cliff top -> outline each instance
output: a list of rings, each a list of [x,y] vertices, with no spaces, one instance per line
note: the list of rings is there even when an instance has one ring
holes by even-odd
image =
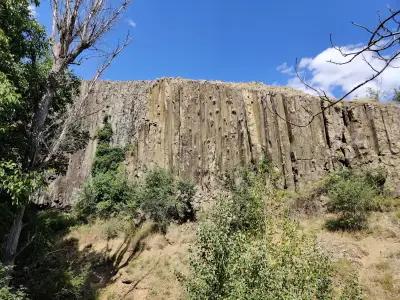
[[[118,84],[141,83],[154,84],[158,82],[164,81],[168,81],[169,83],[176,84],[188,83],[191,84],[199,84],[219,86],[228,86],[234,89],[244,89],[252,91],[259,91],[270,92],[280,94],[284,94],[288,96],[298,96],[310,98],[314,98],[318,96],[309,94],[301,90],[286,86],[268,85],[264,83],[260,82],[228,82],[217,80],[189,79],[177,77],[163,77],[152,80],[148,80],[116,81],[104,80],[100,82],[106,82],[112,84]],[[356,103],[363,104],[368,103],[376,105],[382,104],[386,105],[390,104],[395,105],[395,103],[387,102],[384,103],[375,101],[376,100],[365,98],[345,101],[348,103]]]

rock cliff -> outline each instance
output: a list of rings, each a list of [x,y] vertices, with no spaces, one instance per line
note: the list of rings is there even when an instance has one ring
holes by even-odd
[[[274,87],[256,83],[230,83],[173,79],[161,79],[154,81],[117,82],[98,82],[93,93],[82,108],[82,126],[90,132],[91,138],[86,147],[70,156],[67,174],[54,182],[47,197],[50,201],[63,205],[70,204],[83,182],[89,175],[96,147],[96,131],[102,126],[104,117],[108,116],[113,129],[112,144],[128,147],[125,163],[127,171],[133,176],[139,176],[147,168],[158,166],[167,168],[179,176],[192,179],[208,190],[218,183],[218,178],[235,167],[255,162],[266,155],[282,173],[281,185],[286,188],[297,189],[311,181],[319,178],[338,166],[377,165],[385,166],[390,174],[390,181],[395,182],[399,179],[400,163],[400,106],[363,101],[345,102],[333,107],[316,116],[309,126],[295,126],[305,124],[314,115],[321,111],[323,104],[320,99],[288,88]]]

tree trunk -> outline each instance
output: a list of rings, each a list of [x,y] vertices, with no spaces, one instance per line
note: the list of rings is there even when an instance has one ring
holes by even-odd
[[[42,141],[42,137],[44,125],[47,118],[51,101],[54,97],[54,92],[51,87],[47,89],[42,99],[39,104],[39,106],[34,116],[32,124],[31,140],[29,160],[29,164],[28,165],[31,170],[37,163],[38,157],[40,152],[40,148]]]
[[[18,211],[14,219],[12,226],[8,235],[7,238],[4,251],[4,257],[3,259],[6,266],[14,265],[14,263],[17,252],[19,240],[23,225],[23,219],[26,207],[26,205],[23,205]]]
[[[31,132],[31,141],[28,168],[33,169],[38,162],[43,135],[44,127],[46,120],[48,116],[49,110],[56,94],[56,90],[58,89],[58,77],[61,71],[61,67],[59,63],[55,62],[50,72],[48,77],[46,86],[46,90],[34,114],[32,123]]]

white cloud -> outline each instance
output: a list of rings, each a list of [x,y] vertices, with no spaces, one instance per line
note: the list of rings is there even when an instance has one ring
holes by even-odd
[[[367,60],[373,67],[378,69],[382,67],[384,62],[375,58],[372,53],[365,53],[364,58],[362,56],[355,58],[352,63],[341,65],[334,64],[329,61],[340,63],[349,59],[349,57],[345,58],[335,48],[329,48],[312,58],[302,58],[299,62],[298,67],[298,71],[306,80],[311,86],[324,91],[331,95],[340,96],[349,91],[358,84],[362,83],[373,75],[373,71],[363,59]],[[400,69],[396,68],[388,68],[379,78],[368,83],[352,94],[349,98],[365,97],[368,93],[368,89],[378,90],[383,99],[390,97],[394,89],[400,87]],[[308,90],[293,71],[294,67],[283,63],[276,69],[282,73],[290,76],[286,85],[311,93],[309,89]],[[359,45],[350,45],[341,48],[346,52],[360,50]]]
[[[127,21],[129,26],[133,28],[136,28],[137,25],[136,22],[131,19],[128,19]]]
[[[37,18],[37,13],[36,6],[34,4],[30,4],[28,8],[29,8],[30,14],[31,16],[35,18],[36,16]]]
[[[293,66],[290,66],[286,63],[288,62],[285,62],[283,63],[277,67],[277,71],[283,74],[289,75],[291,76],[295,75],[295,74]]]

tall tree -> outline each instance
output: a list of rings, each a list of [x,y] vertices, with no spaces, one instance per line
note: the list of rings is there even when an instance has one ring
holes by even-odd
[[[13,204],[15,212],[13,221],[5,243],[3,259],[6,264],[13,264],[17,253],[26,208],[41,180],[40,175],[51,162],[53,156],[48,154],[57,152],[69,128],[71,118],[67,118],[65,122],[51,122],[55,119],[62,120],[60,114],[66,114],[66,105],[72,100],[77,81],[70,71],[71,65],[80,63],[88,49],[98,50],[97,45],[112,28],[129,5],[130,0],[51,0],[53,23],[51,37],[47,39],[43,29],[32,16],[28,5],[39,5],[38,0],[3,0],[0,5],[0,47],[5,47],[4,55],[8,55],[16,66],[0,65],[0,94],[6,94],[2,101],[0,111],[0,139],[5,141],[0,150],[1,156],[0,175],[3,179],[12,178],[13,180],[2,180],[0,192],[10,198],[9,202]],[[130,39],[128,35],[122,44],[118,45],[104,57],[104,61],[99,67],[92,81],[92,85],[128,43]],[[21,142],[18,146],[12,137],[11,130],[20,132]],[[48,140],[50,136],[55,141],[54,145]],[[3,80],[1,70],[5,70]],[[54,130],[55,126],[63,130]]]
[[[26,192],[30,183],[24,180],[30,176],[28,174],[22,175],[22,167],[24,163],[27,146],[29,142],[29,127],[33,112],[41,97],[41,90],[45,81],[46,70],[50,60],[46,59],[47,43],[44,30],[32,17],[29,5],[39,3],[26,0],[5,0],[0,3],[0,159],[0,182],[1,206],[9,211],[13,225],[8,235],[4,250],[4,259],[6,264],[13,263],[13,257],[10,253],[15,254],[16,241],[10,238],[14,236],[19,236],[22,226],[15,226],[21,224],[25,208],[25,204],[28,200],[29,196]]]

